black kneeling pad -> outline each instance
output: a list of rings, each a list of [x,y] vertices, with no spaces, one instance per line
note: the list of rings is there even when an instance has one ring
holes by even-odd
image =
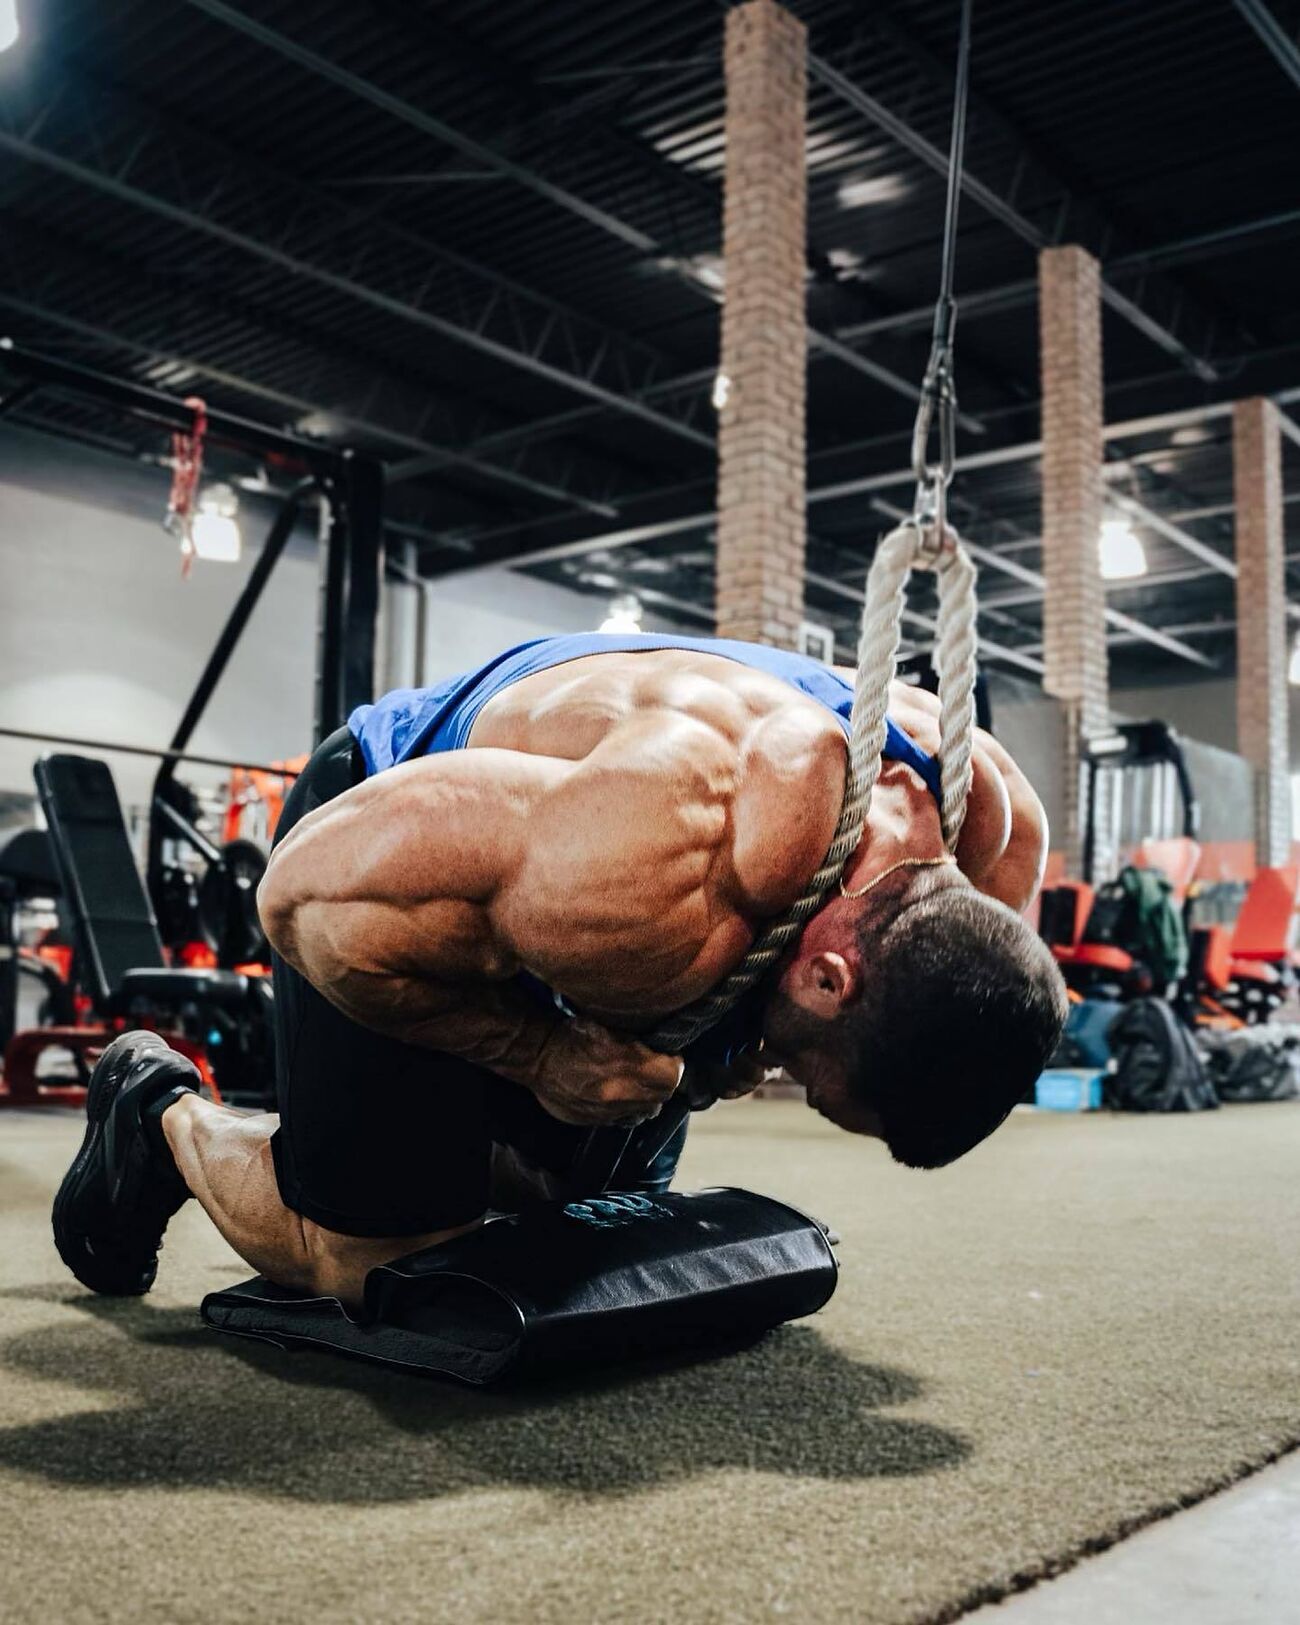
[[[834,1291],[838,1267],[824,1228],[813,1219],[774,1199],[733,1187],[657,1195],[609,1193],[582,1201],[554,1202],[491,1219],[479,1230],[371,1270],[365,1283],[364,1312],[354,1318],[333,1298],[305,1297],[277,1288],[260,1277],[203,1299],[201,1316],[213,1328],[290,1347],[319,1347],[409,1371],[451,1376],[475,1385],[559,1365],[570,1367],[743,1339],[822,1308]]]

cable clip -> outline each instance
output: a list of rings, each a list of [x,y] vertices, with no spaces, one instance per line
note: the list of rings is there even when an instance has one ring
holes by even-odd
[[[932,566],[950,546],[946,514],[946,494],[954,473],[957,403],[953,357],[956,304],[952,299],[942,300],[937,308],[931,354],[922,385],[912,443],[912,465],[917,484],[912,514],[923,534],[922,553]],[[938,461],[930,462],[930,440],[937,427]]]

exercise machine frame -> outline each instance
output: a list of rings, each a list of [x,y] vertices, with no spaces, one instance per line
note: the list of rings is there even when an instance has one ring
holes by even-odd
[[[228,616],[164,752],[152,787],[146,882],[160,919],[165,913],[163,845],[169,837],[185,841],[209,866],[222,864],[222,852],[195,827],[177,790],[176,770],[300,517],[311,500],[319,503],[322,552],[315,668],[314,740],[317,744],[342,725],[353,708],[373,697],[377,627],[384,560],[383,531],[384,466],[378,457],[349,448],[337,448],[281,431],[225,411],[206,410],[207,441],[273,459],[302,476],[282,501],[262,548]],[[194,431],[194,408],[171,394],[40,354],[6,338],[0,340],[0,369],[18,380],[4,400],[27,399],[41,389],[88,399],[176,434]]]

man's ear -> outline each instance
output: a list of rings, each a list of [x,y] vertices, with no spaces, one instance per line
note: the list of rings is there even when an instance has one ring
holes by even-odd
[[[833,1019],[858,992],[858,974],[855,966],[841,954],[826,949],[810,955],[798,965],[792,994],[805,1010],[824,1020]]]

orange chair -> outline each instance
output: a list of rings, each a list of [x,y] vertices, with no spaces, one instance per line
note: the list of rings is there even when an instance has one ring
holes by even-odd
[[[1243,962],[1243,968],[1254,965],[1286,966],[1294,962],[1293,953],[1297,899],[1300,892],[1300,865],[1259,869],[1247,892],[1232,937],[1233,960]]]
[[[1201,978],[1210,990],[1221,994],[1229,988],[1233,978],[1230,929],[1222,924],[1214,924],[1198,929],[1195,934],[1199,951],[1200,962],[1197,968]]]
[[[1281,1004],[1295,982],[1296,957],[1293,947],[1297,901],[1300,894],[1300,865],[1258,869],[1248,889],[1233,930],[1221,925],[1202,926],[1194,934],[1194,976],[1202,996],[1232,1015],[1249,1023],[1268,1020]]]

